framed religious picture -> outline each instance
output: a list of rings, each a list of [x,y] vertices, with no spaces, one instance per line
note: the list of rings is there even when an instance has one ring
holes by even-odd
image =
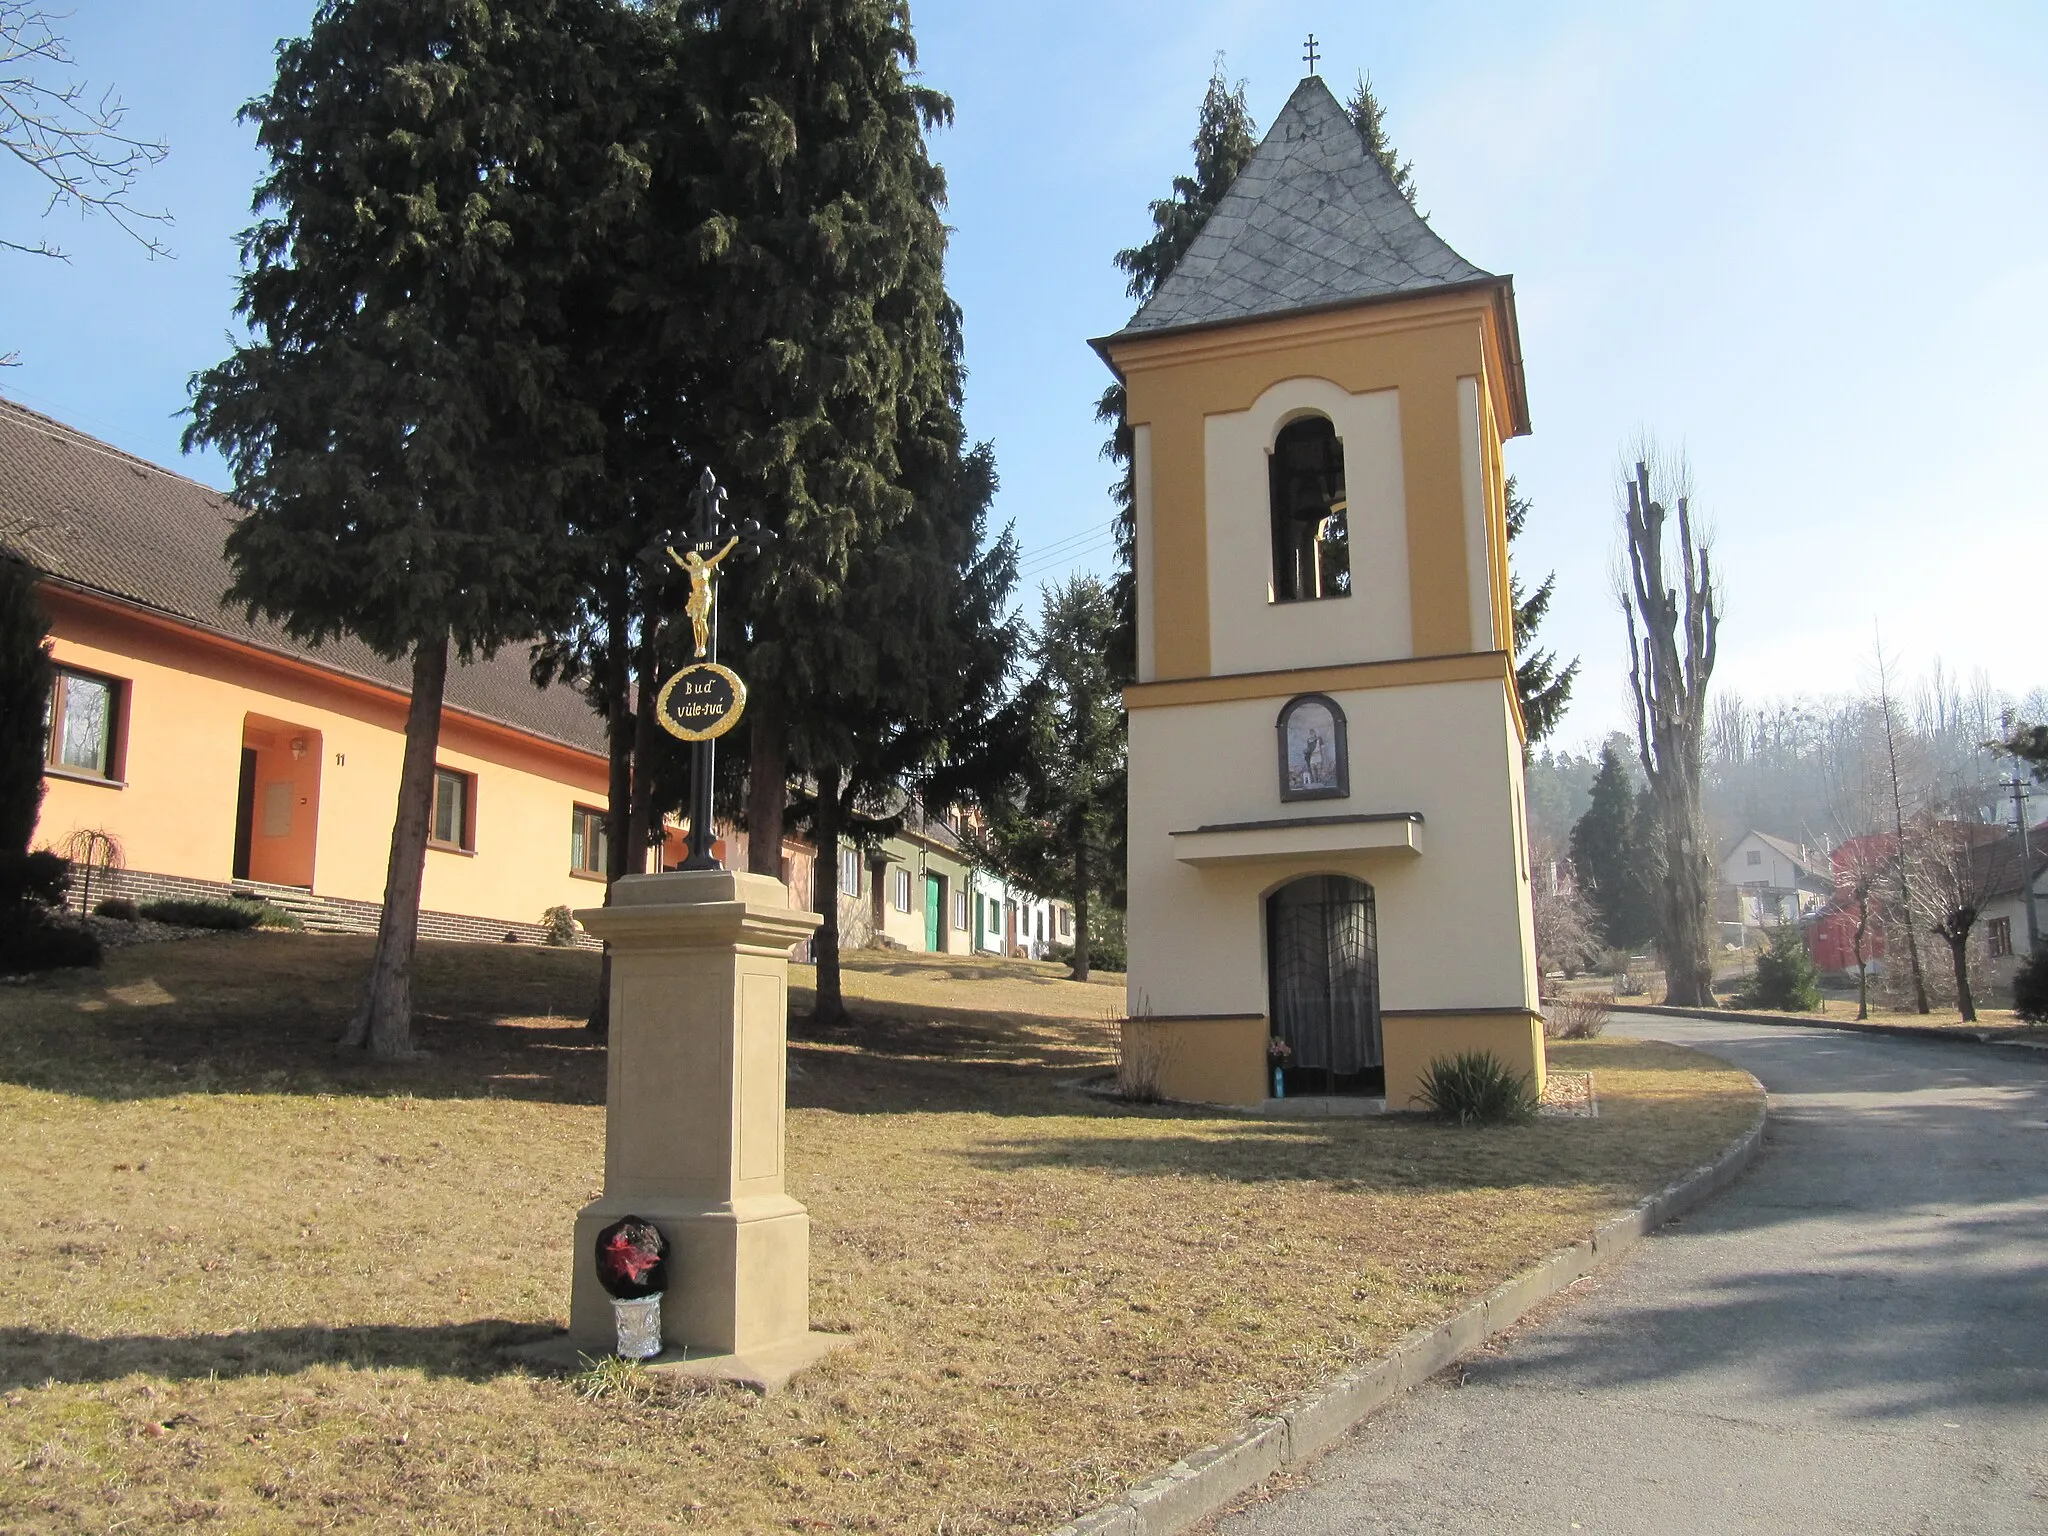
[[[1286,801],[1349,797],[1347,722],[1342,709],[1333,699],[1321,694],[1305,694],[1291,699],[1280,712],[1277,722],[1281,800]]]

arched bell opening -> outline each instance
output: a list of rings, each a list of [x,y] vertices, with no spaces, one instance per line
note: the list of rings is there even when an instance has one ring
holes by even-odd
[[[1277,434],[1269,459],[1271,529],[1273,558],[1272,598],[1280,603],[1350,596],[1352,581],[1343,445],[1329,417],[1311,413],[1289,421]]]
[[[1286,1096],[1313,1095],[1384,1096],[1385,1078],[1378,981],[1376,915],[1372,886],[1342,875],[1314,875],[1291,881],[1266,897],[1270,1030],[1287,1049],[1278,1066]]]

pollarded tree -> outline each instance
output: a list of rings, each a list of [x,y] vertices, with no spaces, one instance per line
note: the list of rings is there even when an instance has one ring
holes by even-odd
[[[274,88],[243,110],[271,164],[255,198],[260,221],[244,235],[239,307],[252,339],[193,382],[194,420],[185,439],[223,450],[245,515],[228,537],[233,599],[310,643],[354,633],[387,657],[411,659],[411,696],[382,913],[366,997],[345,1041],[385,1058],[411,1054],[410,984],[443,695],[451,652],[466,658],[540,633],[571,597],[561,520],[597,434],[565,380],[563,302],[637,170],[600,131],[621,86],[606,73],[622,11],[607,0],[325,0],[305,37],[281,45]]]
[[[1700,804],[1706,695],[1717,651],[1719,591],[1712,574],[1709,544],[1695,529],[1689,505],[1689,477],[1682,458],[1671,469],[1667,486],[1654,486],[1650,465],[1657,455],[1647,448],[1626,485],[1623,517],[1628,563],[1622,599],[1630,645],[1630,680],[1635,709],[1638,752],[1657,811],[1661,871],[1657,930],[1669,1004],[1712,1007],[1711,900],[1716,874]],[[1654,491],[1675,499],[1678,537],[1673,569],[1666,561],[1667,510]]]
[[[1153,233],[1143,244],[1119,251],[1114,261],[1128,277],[1127,294],[1141,305],[1149,300],[1173,270],[1257,147],[1256,126],[1246,103],[1244,82],[1228,84],[1219,54],[1198,113],[1193,174],[1174,177],[1171,194],[1150,204]],[[1097,419],[1113,430],[1101,453],[1117,467],[1117,477],[1111,488],[1117,567],[1112,589],[1117,622],[1110,643],[1110,665],[1118,679],[1133,679],[1136,665],[1135,558],[1135,491],[1132,433],[1126,418],[1127,396],[1121,380],[1107,386],[1097,402]]]
[[[1090,908],[1097,895],[1114,888],[1117,816],[1125,791],[1125,736],[1120,694],[1107,657],[1116,619],[1114,599],[1095,577],[1079,576],[1044,593],[1040,621],[1027,640],[1033,671],[1021,694],[1030,746],[1016,800],[991,820],[991,835],[1005,871],[1030,890],[1066,896],[1076,911],[1073,979],[1086,981],[1090,973]]]

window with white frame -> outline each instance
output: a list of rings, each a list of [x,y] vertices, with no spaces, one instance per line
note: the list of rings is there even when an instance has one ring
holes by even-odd
[[[474,852],[475,777],[452,769],[437,768],[434,777],[434,788],[428,845],[446,850]]]
[[[1068,908],[1061,908],[1059,915],[1059,930],[1062,937],[1071,937],[1073,930],[1073,911]]]
[[[2013,953],[2011,918],[2000,917],[1987,920],[1987,936],[1990,956],[1996,958],[2008,956]]]
[[[850,846],[842,846],[839,851],[839,889],[845,895],[858,897],[861,890],[861,863],[858,849]]]
[[[953,928],[965,931],[970,923],[970,906],[968,893],[963,890],[955,890],[953,894]]]
[[[892,903],[899,912],[909,913],[912,909],[911,895],[912,885],[910,870],[900,867],[892,871]]]
[[[116,717],[119,685],[114,679],[57,666],[47,707],[45,765],[65,773],[112,779],[114,775]]]
[[[604,812],[577,804],[572,812],[571,871],[578,874],[602,877],[608,873],[608,851]]]

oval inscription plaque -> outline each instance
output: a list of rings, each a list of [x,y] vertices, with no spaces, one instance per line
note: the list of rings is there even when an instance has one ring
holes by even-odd
[[[738,675],[718,663],[702,662],[685,667],[666,682],[657,698],[657,718],[664,729],[677,738],[691,742],[715,739],[731,730],[740,720],[746,704],[746,686]]]

